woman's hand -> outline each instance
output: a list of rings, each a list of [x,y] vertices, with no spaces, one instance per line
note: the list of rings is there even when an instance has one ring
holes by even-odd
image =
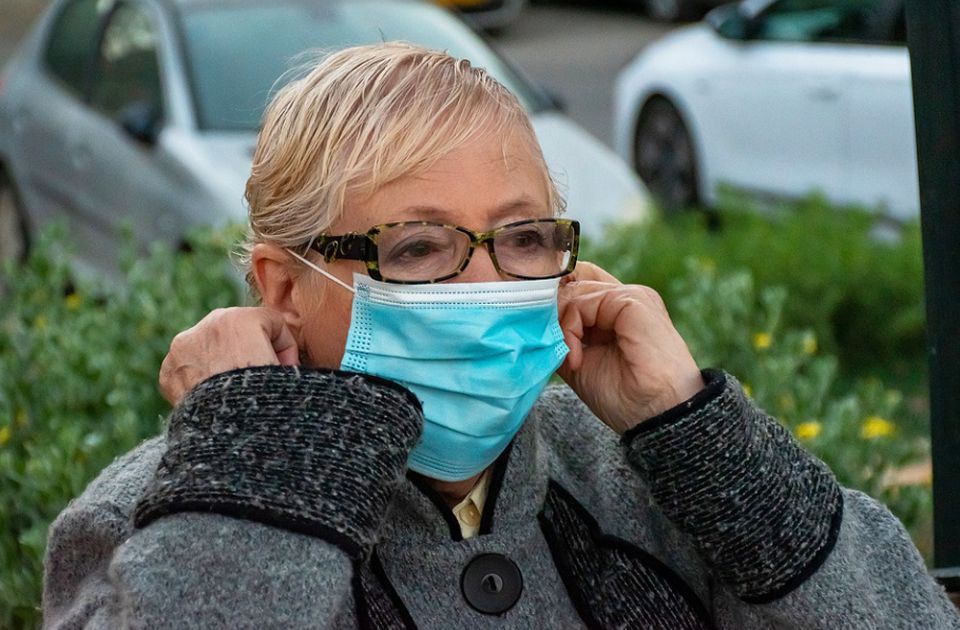
[[[195,325],[175,336],[160,369],[159,383],[162,394],[174,407],[185,393],[204,380],[216,374],[238,368],[265,365],[299,365],[299,351],[295,338],[280,315],[263,307],[234,307],[214,310]]]
[[[685,343],[673,326],[662,299],[653,289],[639,285],[625,285],[596,265],[580,262],[571,279],[561,287],[559,297],[560,323],[570,352],[558,373],[601,420],[620,434],[688,399],[704,387],[700,372]]]

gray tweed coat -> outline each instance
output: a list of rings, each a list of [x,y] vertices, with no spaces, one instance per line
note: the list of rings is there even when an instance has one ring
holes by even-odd
[[[319,628],[323,627],[518,628],[960,628],[960,617],[932,579],[900,523],[885,508],[860,493],[841,489],[825,466],[801,449],[784,429],[749,402],[734,379],[719,371],[705,371],[708,387],[692,399],[618,438],[564,386],[547,389],[512,445],[496,463],[478,537],[462,541],[454,515],[418,476],[404,472],[406,457],[423,426],[419,403],[408,390],[381,379],[333,371],[267,367],[218,374],[191,391],[170,417],[166,436],[148,441],[110,465],[50,526],[43,605],[45,628]]]

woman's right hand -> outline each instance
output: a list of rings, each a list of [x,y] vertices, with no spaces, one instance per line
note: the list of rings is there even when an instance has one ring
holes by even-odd
[[[199,383],[216,374],[238,368],[266,365],[299,365],[299,350],[294,336],[279,314],[263,307],[233,307],[214,310],[192,327],[175,335],[161,366],[159,380],[161,393],[174,407],[186,393]]]

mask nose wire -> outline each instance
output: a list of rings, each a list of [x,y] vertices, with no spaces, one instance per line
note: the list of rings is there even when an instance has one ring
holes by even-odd
[[[312,262],[289,249],[285,250],[301,262],[328,278],[330,280],[351,292],[355,294],[357,289],[347,284],[332,274],[320,268]]]

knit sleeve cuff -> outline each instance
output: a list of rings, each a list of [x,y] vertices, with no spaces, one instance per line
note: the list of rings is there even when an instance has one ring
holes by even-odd
[[[629,461],[645,477],[660,508],[683,531],[693,537],[721,580],[731,586],[744,602],[768,603],[790,592],[814,573],[828,556],[836,540],[842,515],[842,493],[833,475],[824,464],[804,451],[784,427],[757,408],[745,395],[736,378],[717,370],[704,370],[705,389],[686,402],[637,426],[622,437]]]
[[[360,559],[373,544],[382,518],[396,486],[402,481],[408,456],[422,428],[422,408],[413,394],[398,384],[379,378],[341,371],[269,366],[236,370],[211,377],[192,390],[172,413],[167,430],[167,450],[150,485],[135,510],[135,525],[140,528],[165,515],[181,512],[211,512],[255,521],[318,537],[336,545],[354,559]]]

